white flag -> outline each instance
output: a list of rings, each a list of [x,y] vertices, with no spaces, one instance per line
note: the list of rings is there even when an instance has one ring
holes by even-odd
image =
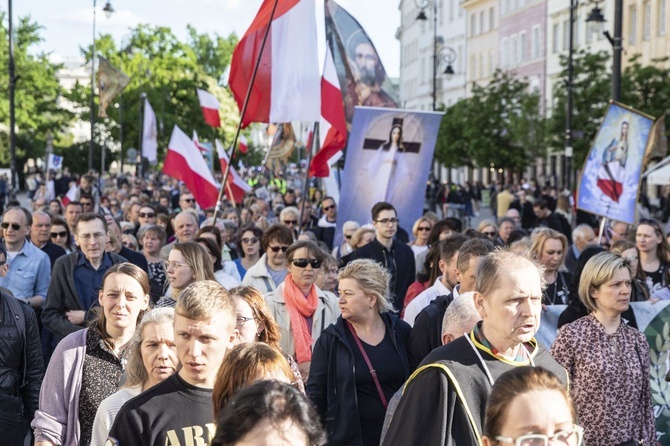
[[[54,170],[58,170],[62,169],[63,158],[64,157],[53,154],[48,154],[47,165],[47,171],[54,169]]]
[[[146,158],[151,162],[157,162],[157,123],[155,114],[147,98],[145,99],[144,110],[143,132],[142,145],[142,156]]]

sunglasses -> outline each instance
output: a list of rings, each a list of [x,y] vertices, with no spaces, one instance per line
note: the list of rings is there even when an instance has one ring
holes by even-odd
[[[329,211],[329,210],[334,208],[337,206],[333,204],[333,205],[327,207],[323,207],[324,212],[325,211]]]
[[[242,238],[241,241],[244,244],[254,244],[258,242],[259,240],[258,238],[254,237],[250,238]]]
[[[16,231],[20,230],[22,226],[18,224],[14,223],[3,222],[1,225],[2,228],[6,230],[7,229],[11,226],[11,228],[15,231]]]
[[[494,232],[483,232],[483,234],[489,237],[492,237],[496,235],[496,233]]]
[[[274,246],[267,249],[269,249],[273,252],[277,254],[280,250],[285,253],[289,248],[289,246]]]
[[[429,227],[420,227],[419,226],[418,231],[429,231],[432,229]]]
[[[309,265],[314,269],[319,269],[321,265],[321,261],[320,261],[316,259],[309,259],[301,258],[299,259],[294,259],[292,262],[293,265],[299,268],[306,268],[308,264]]]
[[[50,233],[50,237],[53,238],[57,238],[61,237],[63,238],[67,236],[67,232],[65,231],[61,231],[63,232],[54,232]]]
[[[282,222],[282,223],[286,225],[295,225],[299,222],[296,220],[286,220]]]
[[[139,217],[144,218],[151,218],[155,217],[155,213],[152,212],[146,213],[139,212]]]
[[[347,240],[351,239],[353,235],[344,235],[344,236]]]
[[[188,203],[192,203],[196,200],[192,198],[188,199],[184,198],[186,199],[183,199],[183,201]]]

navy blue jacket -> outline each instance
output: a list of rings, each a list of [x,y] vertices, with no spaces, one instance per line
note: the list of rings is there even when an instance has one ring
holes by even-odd
[[[340,315],[335,323],[326,328],[319,338],[314,348],[307,387],[307,395],[313,403],[327,431],[329,445],[362,445],[362,429],[359,421],[355,375],[354,368],[355,361],[353,349],[358,347],[347,341],[345,322]],[[387,364],[388,367],[397,366],[402,368],[407,380],[411,371],[407,352],[407,348],[411,327],[395,315],[383,312],[381,316],[386,326],[386,330],[391,333],[391,339],[400,357],[400,362],[393,364]]]

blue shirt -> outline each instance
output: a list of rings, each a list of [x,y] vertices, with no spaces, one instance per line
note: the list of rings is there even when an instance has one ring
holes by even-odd
[[[108,253],[104,253],[100,267],[96,271],[86,258],[84,254],[80,252],[78,260],[74,270],[74,280],[76,289],[79,299],[83,306],[87,312],[95,303],[97,305],[99,293],[102,287],[102,279],[106,272],[113,264],[112,260]]]
[[[51,270],[49,256],[27,240],[26,240],[21,250],[13,256],[13,258],[9,264],[9,270],[5,277],[0,278],[0,286],[7,288],[12,291],[15,297],[21,299],[26,299],[35,296],[41,296],[44,302],[46,296],[51,277]]]

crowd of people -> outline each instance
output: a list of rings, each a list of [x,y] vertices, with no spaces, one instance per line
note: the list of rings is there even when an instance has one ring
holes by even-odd
[[[630,301],[670,300],[670,247],[663,222],[643,217],[635,226],[610,220],[604,227],[591,215],[571,211],[569,198],[529,184],[494,187],[483,196],[479,185],[448,189],[443,208],[428,209],[416,222],[401,222],[393,203],[375,203],[367,220],[340,222],[342,242],[336,236],[338,203],[312,182],[306,189],[297,174],[267,176],[253,169],[247,179],[253,190],[242,203],[224,202],[220,213],[198,207],[195,195],[182,184],[159,175],[101,180],[90,173],[78,179],[75,196],[57,194],[54,185],[35,188],[30,208],[10,201],[2,215],[0,260],[0,444],[72,445],[259,444],[313,445],[510,444],[612,445],[657,443],[649,377],[650,353],[646,338],[638,329]],[[543,307],[565,304],[554,344],[543,346],[535,339]],[[467,217],[490,205],[493,216],[472,227],[448,203],[465,206]]]

